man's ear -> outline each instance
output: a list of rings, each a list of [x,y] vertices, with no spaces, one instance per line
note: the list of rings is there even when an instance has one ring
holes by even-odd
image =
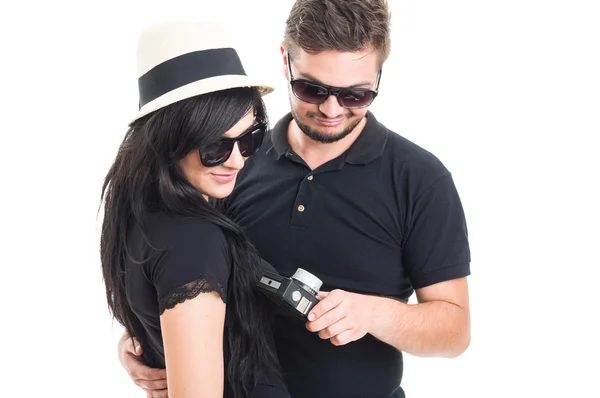
[[[287,58],[288,56],[286,48],[281,43],[280,47],[280,51],[282,56],[283,64],[283,73],[285,78],[289,81],[289,79],[288,60]]]

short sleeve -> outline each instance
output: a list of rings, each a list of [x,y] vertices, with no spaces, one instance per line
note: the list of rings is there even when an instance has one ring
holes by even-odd
[[[446,173],[438,179],[415,199],[409,220],[409,227],[403,247],[403,262],[408,270],[412,286],[416,289],[437,283],[470,275],[470,253],[466,220],[462,204],[450,173]]]
[[[160,314],[185,300],[194,298],[201,293],[212,292],[217,292],[223,301],[226,302],[227,283],[230,272],[230,261],[227,240],[222,230],[217,226],[205,220],[179,218],[175,225],[171,225],[162,232],[162,242],[168,242],[167,248],[162,249],[160,258],[147,268],[147,277],[156,289]]]

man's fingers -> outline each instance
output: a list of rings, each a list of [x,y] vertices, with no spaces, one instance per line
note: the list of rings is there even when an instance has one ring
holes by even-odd
[[[142,378],[146,380],[165,380],[165,384],[166,382],[166,369],[152,368],[146,367],[142,373],[140,378]]]
[[[324,314],[328,312],[335,307],[341,303],[343,295],[339,291],[334,290],[326,295],[310,312],[308,316],[308,321],[313,321],[318,319]]]
[[[340,321],[346,317],[346,315],[341,307],[337,306],[324,314],[315,320],[306,324],[307,330],[314,332],[318,332],[330,327]]]
[[[352,326],[346,317],[338,322],[334,323],[323,329],[318,332],[319,337],[322,339],[329,339],[338,335],[348,330],[352,329]]]
[[[137,339],[135,337],[132,345],[133,351],[131,352],[135,355],[139,356],[143,354],[143,349],[141,345]]]
[[[130,339],[132,338],[128,338],[125,342],[125,348],[127,352],[133,355],[138,356],[142,354],[143,350],[139,342],[136,338]]]
[[[135,355],[127,355],[124,365],[130,376],[138,386],[144,388],[149,388],[154,390],[166,388],[166,369],[153,368],[149,367],[142,362]],[[154,382],[154,381],[164,383],[162,384],[153,385],[142,384],[145,383]]]
[[[165,390],[151,391],[146,391],[147,395],[147,398],[168,398],[168,390],[164,389]]]
[[[151,380],[137,379],[139,380],[135,380],[136,385],[141,388],[145,390],[147,393],[151,392],[165,390],[166,392],[167,386],[167,381],[166,379],[156,380]]]
[[[353,331],[351,330],[346,330],[334,336],[330,339],[330,341],[333,345],[338,346],[344,345],[356,340],[356,339],[353,335]]]

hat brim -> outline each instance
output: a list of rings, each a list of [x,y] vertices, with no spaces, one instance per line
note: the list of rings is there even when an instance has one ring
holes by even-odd
[[[245,75],[222,75],[193,82],[173,90],[146,104],[141,108],[133,119],[129,121],[128,125],[130,125],[139,119],[155,111],[182,100],[196,96],[209,93],[228,89],[244,87],[253,87],[257,88],[262,96],[275,91],[271,85],[257,82]]]

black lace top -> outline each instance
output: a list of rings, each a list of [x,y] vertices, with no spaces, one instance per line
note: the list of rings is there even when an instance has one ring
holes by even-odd
[[[192,281],[181,286],[177,286],[170,290],[161,297],[160,296],[158,301],[159,307],[159,314],[161,315],[165,310],[174,308],[176,304],[184,302],[185,300],[195,298],[199,293],[217,292],[225,303],[225,297],[226,297],[224,289],[221,282],[209,275],[204,275],[200,278]]]
[[[129,302],[140,323],[136,333],[144,346],[144,358],[150,366],[164,368],[164,355],[160,325],[160,315],[165,311],[184,301],[195,297],[204,292],[217,292],[225,303],[230,267],[226,237],[220,228],[205,220],[175,216],[153,212],[146,215],[144,230],[154,250],[143,240],[142,230],[139,225],[132,226],[129,232],[128,247],[135,260],[145,260],[138,263],[128,261],[126,269],[126,288]]]
[[[227,286],[231,264],[226,236],[219,227],[205,220],[157,213],[148,213],[145,219],[144,231],[155,250],[151,249],[143,239],[142,230],[139,225],[132,226],[129,232],[128,248],[135,259],[144,261],[135,262],[129,261],[126,265],[126,289],[129,302],[138,321],[134,331],[144,348],[144,362],[154,368],[165,368],[164,352],[160,324],[160,315],[166,310],[206,292],[217,292],[223,301],[227,302]],[[290,397],[277,379],[271,380],[267,377],[261,384],[265,391],[255,393],[255,397],[267,397],[279,398]]]

